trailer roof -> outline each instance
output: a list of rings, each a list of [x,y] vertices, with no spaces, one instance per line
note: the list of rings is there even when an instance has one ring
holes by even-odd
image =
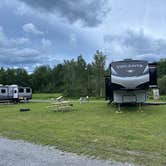
[[[144,62],[149,63],[145,60],[137,60],[129,59],[125,59],[120,61],[115,61],[111,62],[111,64],[114,63],[129,62]]]

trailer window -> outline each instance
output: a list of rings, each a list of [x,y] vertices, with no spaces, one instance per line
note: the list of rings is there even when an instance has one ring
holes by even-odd
[[[6,89],[1,89],[1,93],[6,93]]]
[[[26,91],[26,93],[30,93],[30,88],[27,88]]]
[[[17,90],[14,90],[14,93],[17,93]]]
[[[21,87],[19,90],[19,93],[23,93],[24,91],[23,87],[22,89]]]

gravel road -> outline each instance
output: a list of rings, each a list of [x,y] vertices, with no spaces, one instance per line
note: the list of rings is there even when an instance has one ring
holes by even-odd
[[[115,162],[100,160],[92,159],[86,158],[88,157],[81,156],[75,155],[77,154],[63,152],[52,147],[46,146],[37,145],[30,143],[25,142],[21,140],[12,140],[5,138],[0,137],[0,166],[111,166],[134,166],[134,165],[126,163]]]

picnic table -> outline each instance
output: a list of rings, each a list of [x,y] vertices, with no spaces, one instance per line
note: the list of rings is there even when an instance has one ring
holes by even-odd
[[[46,108],[51,108],[49,109],[53,110],[57,112],[60,111],[64,112],[64,111],[72,109],[73,105],[71,102],[67,101],[54,101],[56,102],[51,102],[49,106]]]

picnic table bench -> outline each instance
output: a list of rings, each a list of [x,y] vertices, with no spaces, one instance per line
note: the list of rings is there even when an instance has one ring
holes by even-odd
[[[53,102],[46,108],[51,108],[49,109],[53,110],[57,112],[58,111],[62,111],[63,112],[67,110],[70,110],[72,108],[73,104],[71,102],[67,101],[62,101],[58,102]]]

